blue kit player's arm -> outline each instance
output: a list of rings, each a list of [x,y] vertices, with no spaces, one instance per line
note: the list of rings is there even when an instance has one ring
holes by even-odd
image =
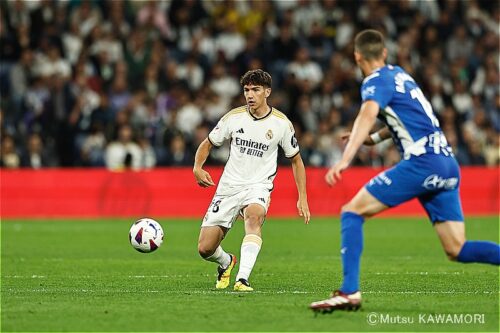
[[[341,161],[328,171],[325,177],[327,183],[331,186],[341,179],[341,172],[347,168],[356,154],[361,145],[363,144],[369,133],[376,121],[379,110],[379,104],[373,100],[368,100],[362,104],[358,115],[355,120],[351,134],[343,155]]]
[[[382,109],[386,107],[389,102],[392,98],[394,92],[391,88],[392,85],[387,83],[387,77],[380,75],[377,71],[364,79],[361,89],[362,103],[366,103],[370,101],[377,103],[377,115],[378,113],[378,109]],[[391,137],[391,133],[387,127],[384,128],[366,138],[365,144],[369,145],[373,145],[378,143]]]
[[[371,134],[365,139],[364,144],[369,146],[378,144],[379,143],[387,139],[391,138],[391,134],[388,128],[384,127],[378,131]]]

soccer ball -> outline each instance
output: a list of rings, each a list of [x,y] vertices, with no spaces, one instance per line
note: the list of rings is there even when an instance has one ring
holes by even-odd
[[[154,220],[149,218],[142,218],[137,221],[131,226],[129,234],[129,240],[131,244],[136,250],[140,252],[147,253],[152,252],[159,248],[163,242],[164,234],[163,230],[160,224]]]

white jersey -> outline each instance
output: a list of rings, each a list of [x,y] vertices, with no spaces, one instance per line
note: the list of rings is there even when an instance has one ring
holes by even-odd
[[[209,134],[208,139],[215,146],[221,146],[225,140],[230,140],[230,153],[217,189],[217,194],[230,194],[238,192],[246,188],[264,188],[272,192],[273,182],[277,172],[278,145],[282,147],[286,157],[291,158],[300,153],[293,126],[286,116],[274,108],[265,116],[261,118],[255,118],[245,105],[232,110],[222,117],[218,124]]]

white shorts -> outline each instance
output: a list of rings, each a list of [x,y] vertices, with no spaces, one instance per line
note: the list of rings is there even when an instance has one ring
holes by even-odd
[[[247,206],[251,204],[258,204],[264,207],[266,214],[270,203],[270,192],[266,189],[261,189],[249,188],[232,195],[221,195],[217,193],[215,194],[202,223],[202,227],[211,226],[221,226],[230,229],[237,218],[238,214],[242,214],[242,210]]]

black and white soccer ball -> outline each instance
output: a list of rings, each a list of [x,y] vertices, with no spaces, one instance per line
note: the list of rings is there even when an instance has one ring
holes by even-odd
[[[129,239],[130,243],[136,250],[140,252],[147,253],[152,252],[156,250],[161,246],[163,242],[164,234],[163,230],[160,224],[156,221],[150,218],[142,218],[133,223],[130,229],[129,235]]]

